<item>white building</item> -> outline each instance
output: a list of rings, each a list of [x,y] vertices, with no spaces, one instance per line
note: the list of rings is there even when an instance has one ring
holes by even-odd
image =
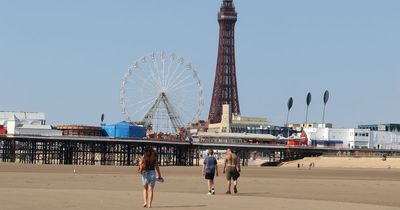
[[[370,146],[371,148],[382,149],[400,149],[400,124],[392,123],[388,123],[386,124],[371,124],[359,125],[358,128],[367,129],[371,130],[370,135]]]
[[[380,131],[371,131],[370,134],[370,146],[371,148],[382,149],[400,149],[400,132]]]
[[[45,125],[45,120],[44,113],[39,113],[17,112],[19,113],[13,112],[0,112],[0,124],[4,125],[7,131],[7,135],[23,135],[46,136],[62,136],[62,131],[54,129],[49,125]],[[9,115],[11,115],[9,118],[5,119],[4,118]],[[16,116],[22,116],[22,120]],[[15,113],[12,115],[10,114]]]
[[[6,125],[8,120],[14,116],[18,119],[21,124],[41,125],[45,125],[46,121],[45,118],[45,114],[41,112],[18,112],[4,111],[0,111],[0,125]]]
[[[370,148],[370,133],[369,129],[344,128],[304,128],[309,140],[309,145],[320,146],[329,146],[349,148]]]
[[[333,128],[333,124],[331,123],[322,123],[324,124],[318,123],[300,123],[298,124],[285,124],[285,127],[288,127],[293,129],[297,131],[301,131],[301,129],[306,128]]]

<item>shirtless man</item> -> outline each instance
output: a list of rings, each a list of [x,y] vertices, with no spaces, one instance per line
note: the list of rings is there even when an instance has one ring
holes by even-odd
[[[228,189],[226,192],[226,194],[231,194],[231,185],[233,179],[234,186],[233,188],[235,194],[238,192],[237,187],[237,179],[239,178],[241,169],[240,168],[240,161],[238,156],[234,153],[233,153],[231,149],[227,149],[227,151],[225,157],[223,172],[225,174],[226,172],[226,176],[228,183]]]

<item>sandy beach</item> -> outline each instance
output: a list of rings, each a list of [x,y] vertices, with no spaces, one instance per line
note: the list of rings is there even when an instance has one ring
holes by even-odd
[[[302,160],[291,161],[283,164],[281,167],[290,168],[297,167],[298,163],[302,164],[307,167],[310,163],[314,163],[316,165],[320,168],[356,168],[373,169],[371,168],[382,169],[400,169],[400,158],[396,157],[388,157],[383,161],[382,157],[327,157],[322,156],[318,157],[309,157],[301,159]]]
[[[386,209],[400,209],[400,200],[398,196],[400,192],[400,169],[373,169],[320,167],[316,164],[314,169],[292,167],[266,168],[253,166],[244,168],[240,179],[238,195],[225,195],[225,180],[222,174],[216,178],[216,196],[206,195],[207,191],[205,181],[201,176],[201,167],[161,167],[166,182],[157,184],[153,208],[160,209],[228,209],[232,210],[243,209],[359,209],[367,210]],[[139,176],[136,172],[136,167],[88,166],[36,165],[12,164],[0,163],[0,201],[2,210],[11,210],[76,209],[111,209],[115,210],[132,209],[142,209],[142,188]]]

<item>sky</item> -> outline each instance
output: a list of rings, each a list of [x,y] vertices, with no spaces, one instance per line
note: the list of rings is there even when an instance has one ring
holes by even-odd
[[[110,123],[118,122],[127,119],[121,112],[119,101],[119,90],[123,76],[131,64],[140,57],[153,51],[164,50],[182,55],[196,67],[204,86],[204,106],[202,118],[207,120],[215,71],[218,42],[218,30],[217,15],[221,0],[134,0],[108,1],[104,0],[68,1],[37,0],[33,1],[0,0],[0,83],[1,87],[0,110],[11,111],[33,111],[44,112],[49,124],[80,124],[99,125],[101,113],[105,113],[105,122]],[[234,0],[238,16],[235,31],[236,63],[241,115],[265,117],[275,125],[285,124],[288,98],[293,96],[294,104],[289,117],[289,122],[300,123],[305,121],[306,95],[311,91],[312,99],[309,111],[309,121],[321,123],[323,108],[323,92],[329,89],[330,99],[326,107],[325,121],[333,123],[335,127],[354,127],[360,124],[377,123],[400,123],[400,1],[394,0],[342,0],[330,1],[308,0],[298,1]]]

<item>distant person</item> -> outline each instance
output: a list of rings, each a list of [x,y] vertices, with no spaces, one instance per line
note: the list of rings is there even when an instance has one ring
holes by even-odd
[[[231,190],[232,180],[234,184],[234,185],[233,189],[235,194],[238,192],[237,187],[238,181],[237,179],[239,178],[241,169],[240,168],[240,160],[238,156],[234,153],[233,153],[231,149],[227,149],[225,157],[223,173],[226,173],[227,184],[228,190],[227,188],[226,194],[231,194]]]
[[[297,166],[297,168],[300,168],[300,163],[298,163]]]
[[[140,162],[138,172],[141,173],[142,183],[144,188],[143,190],[143,194],[144,202],[143,206],[151,208],[153,199],[153,191],[155,186],[156,180],[163,182],[160,171],[156,152],[151,147],[147,147],[149,148],[146,148],[143,156]]]
[[[218,176],[218,167],[216,158],[213,155],[213,150],[209,150],[208,152],[208,156],[204,161],[203,165],[203,169],[202,173],[208,183],[208,195],[215,195],[215,188],[214,179],[215,175]]]

